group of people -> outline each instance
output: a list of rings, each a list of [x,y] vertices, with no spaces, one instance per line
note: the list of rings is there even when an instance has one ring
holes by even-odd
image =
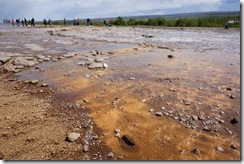
[[[112,24],[112,20],[110,20],[108,24],[105,19],[103,23],[105,27],[106,26],[107,26],[111,27],[113,23]]]
[[[76,26],[76,25],[80,26],[81,24],[81,19],[77,18],[79,19],[73,19],[73,25]],[[88,18],[87,21],[87,26],[92,26],[93,25],[92,20]],[[64,25],[66,26],[67,25],[66,20],[65,18],[64,20]]]
[[[14,28],[15,24],[18,28],[19,27],[22,25],[24,28],[24,26],[28,26],[28,22],[30,22],[31,24],[31,26],[35,26],[35,20],[33,17],[31,20],[27,21],[27,19],[26,18],[22,19],[18,18],[20,19],[13,20],[15,19],[9,20],[11,19],[3,19],[3,24],[6,25],[11,25],[11,23]]]
[[[44,18],[43,23],[46,27],[47,23],[48,25],[52,26],[52,22],[50,18],[47,22],[46,19],[45,20]]]

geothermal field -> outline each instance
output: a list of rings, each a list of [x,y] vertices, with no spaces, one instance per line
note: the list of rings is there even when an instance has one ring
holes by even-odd
[[[12,27],[0,26],[0,159],[5,160],[240,160],[241,121],[240,92],[240,29],[188,28],[163,28],[68,26],[38,27]]]

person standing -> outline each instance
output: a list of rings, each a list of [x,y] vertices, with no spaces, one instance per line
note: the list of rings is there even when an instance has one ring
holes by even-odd
[[[24,21],[25,20],[21,19],[21,23],[24,28]]]
[[[227,18],[225,25],[225,29],[229,29],[229,20]]]
[[[76,19],[73,19],[73,23],[75,27],[76,24]]]
[[[50,18],[49,17],[48,23],[51,27],[52,26],[52,22]]]
[[[25,27],[26,26],[28,26],[26,18],[24,18]]]
[[[31,20],[31,26],[34,26],[35,28],[35,19],[33,17]]]
[[[12,20],[12,26],[14,27],[15,26],[15,22],[13,18]]]
[[[66,23],[66,19],[64,17],[64,26],[68,25]]]

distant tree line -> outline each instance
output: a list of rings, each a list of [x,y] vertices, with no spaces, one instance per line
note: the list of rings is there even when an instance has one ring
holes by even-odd
[[[224,27],[226,20],[229,20],[230,24],[230,27],[240,28],[240,14],[236,13],[238,14],[213,14],[205,17],[195,18],[179,18],[174,20],[170,19],[166,19],[161,17],[155,18],[143,19],[139,19],[131,18],[127,20],[125,20],[121,17],[119,17],[114,21],[114,25],[121,26],[156,26],[175,27]]]

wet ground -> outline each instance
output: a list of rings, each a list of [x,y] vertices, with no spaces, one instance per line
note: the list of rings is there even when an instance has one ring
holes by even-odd
[[[28,56],[43,55],[57,60],[43,61],[32,67],[28,67],[15,74],[19,81],[38,79],[40,83],[46,83],[56,91],[53,95],[53,104],[78,103],[85,107],[84,112],[88,112],[99,134],[99,138],[114,154],[113,159],[140,160],[240,160],[240,30],[233,29],[229,30],[200,28],[178,29],[157,29],[124,27],[120,28],[114,27],[110,28],[104,27],[63,27],[41,28],[0,28],[0,54],[14,58],[21,56]],[[89,69],[87,65],[79,64],[92,58],[101,58],[109,67],[103,68]],[[66,54],[75,54],[70,57],[62,57]],[[233,145],[237,146],[237,149],[233,149]],[[232,121],[237,120],[238,124]]]

